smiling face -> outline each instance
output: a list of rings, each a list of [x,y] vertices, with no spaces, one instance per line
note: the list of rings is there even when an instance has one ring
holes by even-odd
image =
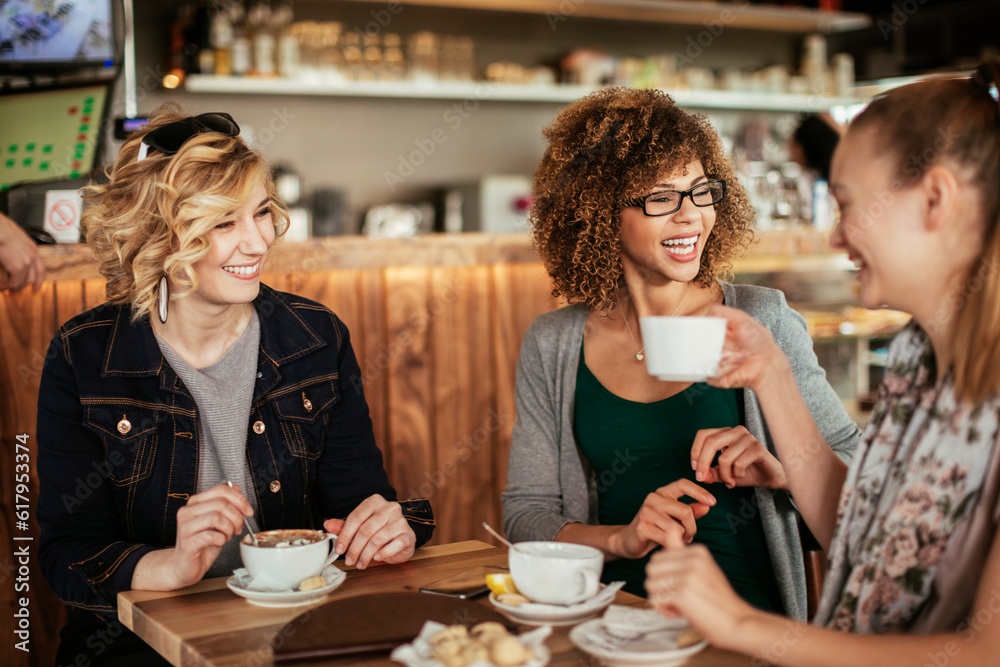
[[[836,150],[831,167],[831,189],[840,209],[840,220],[831,237],[831,247],[845,251],[858,268],[859,300],[869,309],[885,305],[905,310],[913,295],[914,269],[921,270],[921,240],[922,214],[919,187],[906,186],[897,178],[896,157],[890,151],[878,150],[877,135],[870,128],[848,132]]]
[[[680,208],[673,213],[661,216],[647,216],[641,206],[628,206],[621,210],[621,230],[622,264],[626,275],[637,275],[654,284],[662,284],[670,281],[689,282],[696,277],[700,269],[703,250],[715,224],[716,214],[714,205],[696,206],[690,196],[685,196]],[[709,180],[700,161],[693,161],[685,166],[664,174],[645,195],[653,194],[666,190],[685,191]]]
[[[831,237],[831,247],[846,252],[859,269],[859,301],[868,308],[887,306],[912,313],[925,325],[946,301],[953,290],[961,286],[979,256],[983,241],[983,229],[978,213],[980,197],[964,172],[946,157],[939,158],[917,178],[898,169],[899,157],[878,142],[878,129],[876,125],[850,130],[836,150],[831,169],[831,190],[840,207],[841,218]]]
[[[270,247],[275,239],[275,231],[270,208],[270,198],[265,188],[258,187],[247,202],[209,232],[210,252],[191,266],[198,279],[198,289],[188,297],[202,303],[223,306],[251,303],[257,296],[260,286],[260,272]]]

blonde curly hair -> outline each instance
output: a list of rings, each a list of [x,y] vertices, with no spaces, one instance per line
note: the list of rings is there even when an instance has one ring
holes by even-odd
[[[288,228],[288,211],[275,195],[270,169],[262,154],[250,149],[240,138],[204,131],[187,140],[174,156],[151,149],[144,160],[137,162],[140,145],[146,135],[162,126],[188,117],[176,104],[168,103],[154,111],[147,126],[129,136],[114,162],[105,170],[110,182],[102,185],[90,184],[82,190],[84,205],[81,221],[87,241],[107,282],[106,295],[113,304],[131,304],[133,322],[148,316],[155,311],[159,280],[165,275],[185,290],[171,296],[183,297],[199,289],[193,265],[210,251],[209,232],[249,200],[254,191],[263,186],[271,200],[272,217],[278,237]]]
[[[610,308],[622,280],[620,229],[623,200],[646,194],[664,173],[679,169],[698,159],[708,176],[727,181],[727,197],[715,206],[717,221],[704,249],[696,282],[707,287],[731,271],[732,260],[746,249],[752,239],[753,209],[724,152],[720,139],[706,117],[680,109],[670,97],[659,90],[607,88],[595,92],[569,105],[543,133],[549,145],[534,177],[531,219],[533,242],[555,285],[553,296],[587,304],[593,311]]]

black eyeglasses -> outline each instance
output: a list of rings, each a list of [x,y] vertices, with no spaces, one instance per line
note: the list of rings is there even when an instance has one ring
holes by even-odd
[[[710,180],[699,184],[686,191],[664,190],[652,193],[648,195],[625,200],[623,205],[642,207],[646,216],[661,216],[673,213],[680,209],[686,195],[697,207],[707,207],[718,203],[724,199],[727,191],[727,186],[725,180]]]
[[[240,128],[229,114],[222,112],[209,112],[170,123],[154,130],[144,137],[140,149],[137,161],[144,159],[148,150],[152,148],[166,155],[173,155],[177,153],[185,142],[201,132],[215,132],[231,137],[240,134]]]

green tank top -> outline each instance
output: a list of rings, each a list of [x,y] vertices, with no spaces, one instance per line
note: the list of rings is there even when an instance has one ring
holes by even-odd
[[[581,344],[574,408],[574,431],[581,450],[595,471],[598,496],[598,518],[601,525],[621,525],[631,523],[648,494],[683,477],[695,481],[689,455],[697,431],[707,428],[740,426],[742,393],[697,383],[678,394],[649,404],[625,400],[606,389],[586,365]],[[704,485],[718,502],[698,523],[694,543],[705,544],[737,592],[752,605],[766,611],[784,612],[772,567],[753,488],[727,489],[723,483]],[[622,559],[605,562],[602,581],[626,581],[625,591],[644,597],[646,557],[639,559]],[[685,496],[681,502],[694,502]]]

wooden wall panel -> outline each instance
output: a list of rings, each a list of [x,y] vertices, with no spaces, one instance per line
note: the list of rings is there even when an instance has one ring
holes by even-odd
[[[362,267],[318,271],[265,274],[264,282],[276,289],[296,293],[331,307],[349,327],[371,413],[376,440],[384,454],[389,477],[401,497],[431,497],[439,522],[435,543],[487,537],[480,525],[485,520],[500,528],[500,494],[504,486],[514,412],[514,376],[522,336],[537,315],[561,305],[550,294],[550,281],[539,263],[503,264],[485,262],[448,266]],[[37,390],[45,350],[58,324],[105,301],[103,279],[71,279],[45,285],[41,294],[0,295],[0,433],[4,458],[0,463],[0,476],[13,478],[13,433],[28,432],[34,438]],[[65,610],[48,589],[36,568],[32,575],[33,650],[30,664],[51,664]],[[9,545],[14,517],[7,493],[0,500],[0,540]],[[29,664],[8,645],[0,649],[0,664]],[[0,581],[11,572],[12,554],[0,552]],[[0,610],[11,607],[13,588],[0,588]]]
[[[360,271],[358,278],[359,301],[357,322],[352,325],[361,331],[363,337],[359,345],[356,341],[354,346],[361,370],[363,386],[372,419],[375,441],[382,450],[386,469],[401,498],[408,496],[391,473],[395,468],[389,430],[389,411],[388,348],[389,327],[387,317],[387,293],[383,271],[379,269],[366,269]]]
[[[493,463],[497,480],[494,491],[499,495],[505,488],[512,429],[515,417],[515,391],[516,367],[522,339],[530,325],[538,315],[555,309],[565,304],[551,295],[552,282],[541,263],[521,263],[517,264],[497,264],[492,266],[496,294],[495,303],[496,309],[493,346],[496,367],[495,378],[497,401],[497,412],[503,420],[503,427],[498,431]]]
[[[492,462],[497,430],[502,425],[495,416],[496,394],[491,350],[492,304],[492,275],[487,266],[434,267],[431,272],[432,298],[428,307],[433,354],[434,442],[436,465],[429,485],[434,487],[431,499],[438,519],[437,538],[444,543],[487,535],[480,526],[485,520],[495,526],[499,516],[499,499],[494,492],[496,483]]]
[[[52,665],[54,661],[59,629],[65,618],[64,606],[50,591],[40,571],[38,547],[39,531],[34,514],[39,490],[36,467],[38,450],[35,436],[38,392],[44,358],[55,329],[55,293],[52,283],[45,283],[39,293],[33,294],[30,288],[15,294],[0,294],[0,397],[0,477],[4,491],[0,499],[0,541],[3,545],[0,555],[0,610],[11,620],[18,607],[15,601],[23,596],[29,599],[30,629],[29,654],[19,650],[13,645],[19,640],[9,631],[7,639],[0,647],[0,665]],[[28,498],[30,507],[26,531],[18,522],[22,519],[15,514],[15,481],[18,434],[28,434],[30,480]],[[19,572],[20,563],[14,558],[14,551],[26,545],[30,554],[29,573],[25,580]],[[28,584],[28,591],[16,591],[15,585]],[[14,541],[15,537],[32,539]]]
[[[423,497],[436,465],[433,442],[434,424],[433,402],[432,351],[428,334],[430,321],[428,311],[430,296],[429,273],[426,267],[385,268],[385,298],[388,336],[384,348],[377,356],[377,368],[386,367],[387,393],[388,448],[391,452],[389,476],[401,497]]]
[[[84,301],[84,310],[96,307],[107,301],[106,290],[106,282],[102,279],[88,279],[83,281]],[[60,326],[63,323],[59,322]]]

